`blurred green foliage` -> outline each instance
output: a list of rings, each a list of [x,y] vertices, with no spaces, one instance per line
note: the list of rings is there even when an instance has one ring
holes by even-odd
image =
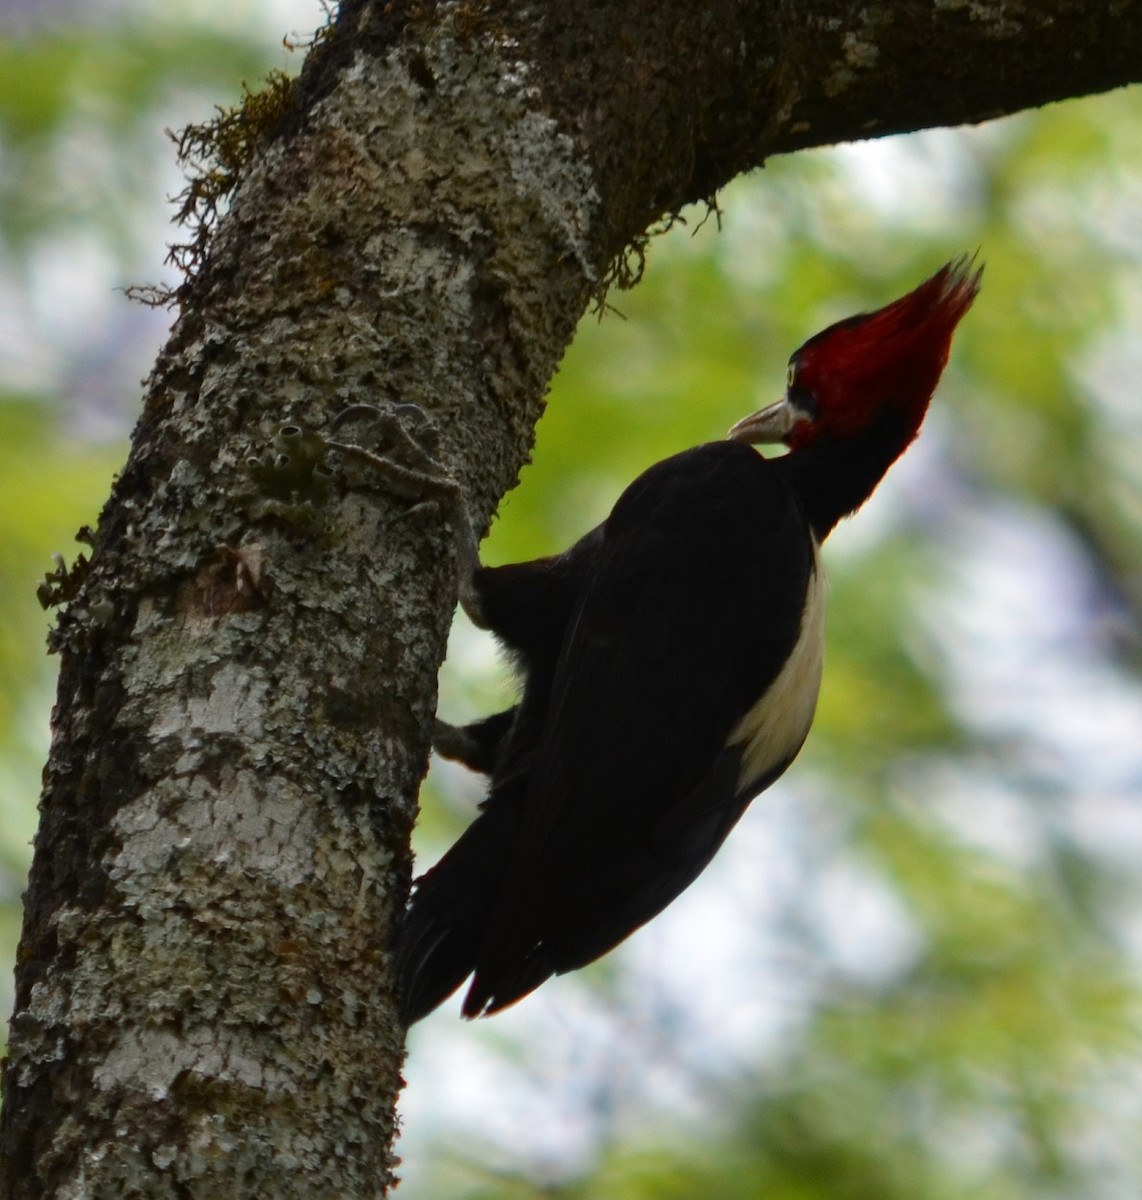
[[[909,481],[889,487],[829,546],[830,608],[826,681],[813,736],[789,783],[819,815],[816,828],[893,896],[909,921],[915,949],[893,968],[853,974],[804,934],[822,974],[777,1053],[747,1069],[694,1071],[704,1117],[690,1124],[663,1112],[661,1128],[609,1126],[588,1163],[545,1174],[477,1149],[421,1154],[405,1190],[434,1197],[753,1198],[780,1200],[1033,1200],[1130,1196],[1142,1178],[1142,1069],[1136,912],[1142,873],[1098,822],[1142,802],[1142,729],[1112,748],[1123,760],[1110,783],[1099,774],[1095,734],[1084,753],[1059,750],[1034,677],[1014,678],[1002,720],[974,711],[962,653],[997,597],[965,586],[965,563],[983,548],[956,520],[960,510],[1003,518],[1028,545],[1047,527],[1068,544],[1087,607],[1060,584],[1034,598],[1025,619],[1071,604],[1058,656],[1063,680],[1099,671],[1110,705],[1137,703],[1142,574],[1142,407],[1135,384],[1142,361],[1142,95],[1129,91],[1054,107],[977,131],[897,140],[875,155],[842,150],[796,155],[725,191],[722,222],[700,217],[652,244],[645,283],[610,300],[617,312],[586,318],[554,384],[531,464],[504,503],[483,553],[496,563],[558,550],[603,517],[624,485],[654,460],[721,433],[742,414],[779,395],[789,352],[828,321],[899,295],[948,258],[978,246],[988,265],[982,296],[964,325]],[[172,191],[173,150],[158,140],[162,124],[199,118],[280,61],[275,46],[143,10],[130,19],[0,40],[0,259],[8,295],[43,307],[38,256],[79,227],[97,239],[125,284],[159,272],[163,190]],[[0,932],[10,959],[51,697],[35,584],[82,523],[94,521],[123,444],[92,443],[68,391],[101,367],[76,348],[71,376],[0,377],[0,830],[4,891]],[[504,698],[504,673],[459,626],[441,697],[446,716],[489,708]],[[436,771],[425,790],[424,843],[440,842],[462,825],[478,788]],[[990,797],[1018,812],[1016,846],[988,828]],[[520,1062],[546,1052],[502,1039],[499,1052]],[[455,1135],[441,1128],[420,1143],[443,1148]],[[122,378],[123,414],[129,419],[132,380]],[[591,978],[607,987],[620,959]]]

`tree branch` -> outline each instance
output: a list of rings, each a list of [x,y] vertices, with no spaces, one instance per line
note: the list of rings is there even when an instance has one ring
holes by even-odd
[[[323,438],[347,405],[416,406],[428,415],[480,526],[526,462],[546,386],[579,316],[617,256],[659,215],[713,194],[736,173],[801,146],[989,116],[1126,81],[1142,73],[1138,7],[1077,2],[663,3],[592,0],[575,6],[346,0],[334,29],[313,49],[283,120],[258,139],[148,384],[129,460],[102,515],[89,574],[57,628],[63,666],[20,958],[0,1146],[4,1195],[374,1196],[389,1176],[403,1032],[396,1025],[387,950],[409,881],[407,842],[454,597],[453,542],[440,511],[395,494],[359,464],[329,457]]]

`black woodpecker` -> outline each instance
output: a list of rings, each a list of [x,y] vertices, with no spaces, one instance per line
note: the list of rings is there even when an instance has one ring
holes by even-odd
[[[791,356],[784,398],[734,425],[726,440],[698,446],[652,466],[624,491],[606,521],[558,556],[498,567],[479,566],[473,539],[462,571],[460,599],[477,624],[492,631],[516,659],[523,675],[522,699],[511,709],[460,729],[437,722],[436,749],[491,777],[479,815],[439,863],[416,881],[396,954],[403,1018],[412,1024],[473,976],[462,1007],[466,1017],[490,1014],[522,998],[550,976],[579,968],[604,954],[667,906],[707,865],[750,802],[788,768],[808,735],[822,675],[824,606],[818,548],[838,522],[864,504],[891,465],[915,438],[947,360],[954,331],[978,292],[982,271],[965,258],[949,263],[913,291],[876,312],[849,317],[813,337]],[[783,442],[789,453],[766,460],[751,446]]]

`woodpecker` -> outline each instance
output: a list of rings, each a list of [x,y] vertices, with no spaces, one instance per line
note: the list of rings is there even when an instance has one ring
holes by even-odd
[[[810,730],[822,672],[824,602],[819,547],[839,521],[860,507],[918,432],[949,354],[953,333],[978,292],[982,270],[966,257],[950,262],[908,294],[875,312],[849,317],[813,336],[790,357],[784,398],[734,424],[726,440],[702,445],[653,465],[624,491],[605,522],[558,556],[498,567],[480,567],[473,537],[461,581],[461,601],[476,623],[492,631],[515,658],[523,677],[521,698],[513,708],[460,728],[437,722],[436,749],[491,777],[480,813],[440,862],[416,881],[397,949],[397,971],[405,1023],[421,1019],[472,976],[461,1011],[467,1018],[494,1013],[525,996],[547,979],[594,961],[668,906],[705,868],[750,802],[788,769]],[[788,453],[766,459],[752,446],[784,443]]]

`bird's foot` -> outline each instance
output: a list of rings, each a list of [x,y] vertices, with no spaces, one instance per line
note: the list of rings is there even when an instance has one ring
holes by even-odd
[[[335,418],[331,427],[332,434],[352,423],[367,421],[372,426],[374,449],[330,437],[324,437],[325,448],[338,454],[344,460],[369,469],[380,477],[394,494],[418,501],[409,511],[415,511],[425,504],[438,504],[451,526],[456,540],[459,602],[476,625],[483,626],[479,598],[473,582],[474,573],[480,566],[477,541],[460,484],[435,456],[439,442],[438,431],[428,415],[417,405],[403,404],[387,409],[359,402],[344,409]]]
[[[438,448],[438,432],[427,414],[416,405],[404,404],[387,409],[359,402],[344,409],[335,417],[331,427],[333,434],[350,423],[369,422],[374,448],[368,449],[359,444],[328,437],[323,439],[326,449],[335,452],[345,460],[372,469],[397,495],[422,501],[440,500],[450,510],[463,499],[459,484],[434,456]]]
[[[451,725],[437,718],[434,722],[432,737],[433,749],[443,758],[458,762],[480,773],[491,776],[495,771],[501,752],[516,719],[517,709],[514,707],[462,726]]]
[[[433,749],[442,757],[449,760],[467,764],[481,751],[478,741],[464,726],[454,725],[436,718],[433,723],[431,740]]]

